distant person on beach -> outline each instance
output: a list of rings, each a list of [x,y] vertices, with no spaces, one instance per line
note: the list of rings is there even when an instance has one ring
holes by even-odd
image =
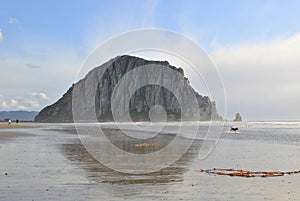
[[[19,122],[18,118],[17,120],[16,118],[16,124],[20,123]]]
[[[12,124],[10,123],[12,122],[9,118],[8,123],[8,124]]]

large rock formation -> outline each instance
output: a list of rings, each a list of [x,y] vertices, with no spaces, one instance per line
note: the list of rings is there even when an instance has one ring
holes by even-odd
[[[130,99],[129,106],[129,111],[131,118],[135,121],[145,121],[149,120],[149,112],[153,106],[158,105],[162,106],[166,112],[168,120],[177,120],[181,119],[190,120],[195,120],[194,112],[197,108],[187,108],[184,114],[183,114],[180,106],[188,104],[192,93],[198,105],[200,116],[195,119],[206,120],[220,120],[221,118],[217,113],[215,103],[211,101],[207,96],[202,96],[192,89],[187,78],[185,78],[183,69],[172,66],[166,61],[150,61],[131,56],[126,55],[117,57],[98,67],[89,72],[86,77],[75,84],[74,83],[62,98],[52,105],[46,107],[35,117],[35,122],[73,122],[72,104],[78,103],[86,110],[78,113],[90,112],[94,112],[98,121],[112,121],[113,117],[111,107],[111,98],[115,88],[122,77],[133,70],[145,65],[153,65],[166,67],[175,71],[180,76],[168,76],[167,79],[170,83],[179,83],[183,88],[178,89],[175,93],[159,85],[147,85],[140,88],[134,92]],[[87,100],[78,100],[77,96],[85,96],[92,93],[94,89],[96,92],[92,104]],[[128,86],[128,89],[145,78],[146,74],[142,76],[135,76]],[[153,71],[156,80],[166,80],[166,75],[158,71]],[[115,99],[122,100],[122,96],[129,93],[125,92]],[[90,86],[92,87],[87,87],[87,83],[97,83]],[[176,95],[181,94],[179,102]],[[88,117],[85,118],[83,120],[89,121]]]

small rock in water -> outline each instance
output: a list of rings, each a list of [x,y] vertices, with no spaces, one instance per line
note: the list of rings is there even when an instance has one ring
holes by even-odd
[[[240,113],[238,113],[235,115],[235,119],[232,121],[241,122],[242,121],[242,117],[241,117]]]

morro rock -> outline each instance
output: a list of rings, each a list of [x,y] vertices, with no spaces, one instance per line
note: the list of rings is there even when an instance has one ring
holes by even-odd
[[[130,95],[130,100],[127,105],[132,121],[148,121],[150,113],[154,111],[150,109],[158,105],[164,109],[167,120],[174,121],[182,119],[187,120],[220,120],[221,118],[217,112],[215,102],[213,102],[206,96],[202,96],[195,91],[190,85],[189,81],[184,75],[183,69],[171,65],[166,61],[149,61],[141,58],[125,55],[119,56],[90,71],[83,79],[72,85],[62,98],[53,104],[42,109],[35,118],[35,122],[74,122],[73,117],[75,118],[72,106],[76,104],[80,106],[79,110],[77,111],[80,115],[82,121],[89,121],[88,115],[92,112],[96,114],[97,121],[114,121],[114,117],[112,111],[112,95],[115,101],[120,101],[115,103],[114,107],[123,103],[123,97],[128,96],[130,90],[147,78],[149,77],[148,73],[143,73],[130,78],[127,74],[143,66],[156,65],[176,72],[177,76],[170,76],[162,71],[157,70],[153,70],[155,81],[171,83],[176,87],[179,83],[181,87],[174,88],[170,90],[166,87],[156,84],[148,84],[136,89],[132,95]],[[122,87],[122,94],[113,94],[114,90],[119,87],[118,83],[122,81],[122,77],[126,80],[131,79],[128,85]],[[95,98],[87,100],[81,98],[93,93],[95,93]],[[196,105],[191,105],[191,97],[195,97]],[[85,118],[84,112],[88,112]],[[88,83],[94,83],[91,85],[87,86]],[[120,110],[119,114],[125,112]],[[199,113],[194,112],[199,110]],[[183,112],[182,107],[185,108]],[[147,68],[151,69],[151,66]]]

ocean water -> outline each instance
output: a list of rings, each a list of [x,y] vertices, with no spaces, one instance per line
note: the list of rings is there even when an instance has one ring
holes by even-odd
[[[288,171],[300,169],[300,122],[254,122],[240,123],[200,122],[168,123],[164,124],[141,122],[133,125],[124,123],[117,126],[112,123],[90,124],[80,124],[76,127],[81,132],[79,137],[73,124],[39,124],[37,128],[0,130],[0,132],[22,132],[27,133],[31,135],[6,139],[0,139],[0,200],[120,200],[203,200],[207,201],[226,200],[300,200],[300,174],[268,178],[243,178],[215,175],[200,172],[199,169],[222,168],[235,168],[253,171]],[[171,142],[178,135],[182,141],[182,145],[191,144],[190,149],[174,163],[156,172],[140,174],[127,174],[110,169],[103,165],[93,158],[81,143],[79,138],[90,137],[88,133],[96,127],[105,130],[107,136],[116,147],[137,154],[145,154],[157,151],[156,148],[148,149],[136,149],[134,144],[152,139],[148,142],[158,142],[160,146],[164,146]],[[231,126],[239,127],[239,132],[229,132]],[[129,163],[130,168],[140,168],[139,163]],[[174,154],[183,147],[178,145],[173,147]],[[122,133],[129,133],[131,138],[123,137]],[[168,155],[163,155],[158,158],[168,160]],[[134,140],[138,136],[142,137],[142,141]],[[209,140],[210,144],[205,144],[203,140]],[[207,154],[203,159],[201,151]]]

